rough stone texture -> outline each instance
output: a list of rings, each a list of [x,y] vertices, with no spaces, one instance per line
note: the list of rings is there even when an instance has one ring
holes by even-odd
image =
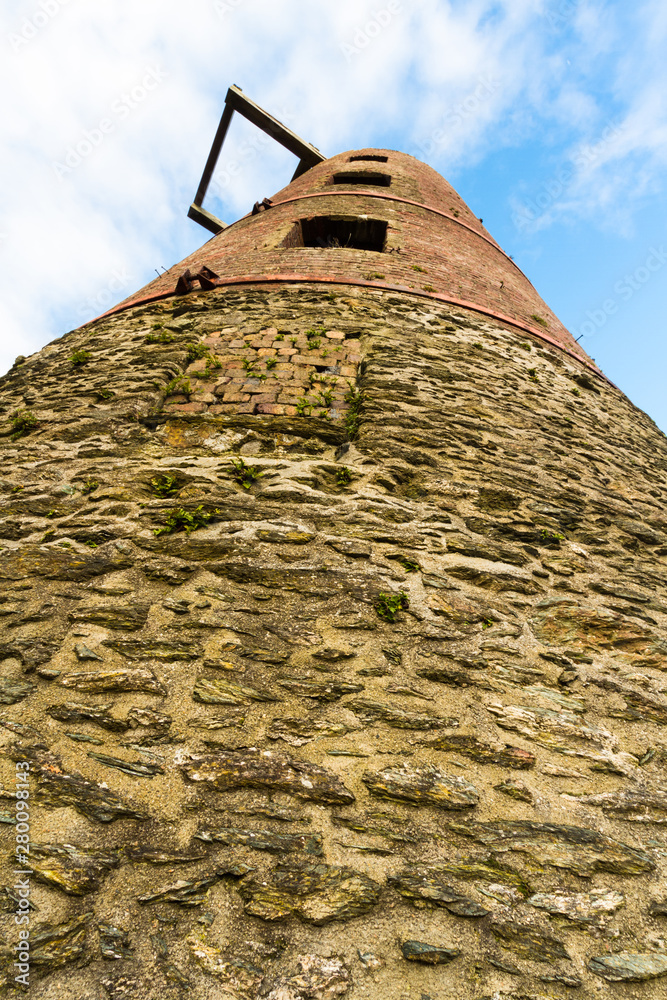
[[[667,975],[667,956],[651,954],[634,954],[623,953],[611,956],[597,956],[592,958],[589,963],[589,969],[598,975],[612,982],[625,981],[635,982],[652,980]]]
[[[664,924],[667,738],[667,447],[663,435],[619,391],[559,348],[480,313],[406,290],[296,282],[216,288],[130,307],[64,336],[1,379],[0,609],[3,883],[0,918],[5,976],[18,929],[13,921],[15,761],[30,764],[33,963],[29,996],[39,1000],[160,1000],[179,997],[296,1000],[344,995],[372,1000],[566,997],[581,982],[581,995],[666,999]],[[446,257],[432,276],[425,256],[411,256],[413,216],[391,218],[401,255],[331,248],[283,251],[317,267],[327,254],[333,270],[413,274],[415,283],[445,280]],[[494,261],[515,267],[498,251],[470,271],[467,293],[499,294]],[[264,233],[275,209],[239,223],[238,231]],[[524,309],[541,311],[524,284]]]

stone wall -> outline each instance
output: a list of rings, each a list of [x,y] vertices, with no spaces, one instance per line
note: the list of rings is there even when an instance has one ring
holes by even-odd
[[[1,381],[3,467],[1,537],[3,884],[14,885],[14,761],[30,762],[33,966],[28,996],[44,1000],[267,997],[271,1000],[553,998],[572,996],[667,997],[665,841],[667,550],[667,449],[664,436],[622,394],[562,353],[476,314],[412,296],[334,286],[329,295],[300,287],[215,291],[129,309],[73,332],[17,366]],[[11,888],[1,896],[6,982],[1,995],[11,996],[15,901]]]

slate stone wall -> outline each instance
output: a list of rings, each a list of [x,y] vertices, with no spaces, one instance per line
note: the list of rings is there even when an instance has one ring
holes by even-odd
[[[30,763],[33,964],[28,995],[42,1000],[186,997],[288,1000],[447,998],[667,997],[665,841],[667,550],[667,449],[664,435],[617,390],[559,351],[477,314],[405,294],[333,286],[330,293],[298,285],[201,293],[128,309],[67,335],[15,367],[0,383],[3,506],[0,524],[2,871],[3,996],[12,997],[15,760]],[[331,390],[328,404],[299,403]]]

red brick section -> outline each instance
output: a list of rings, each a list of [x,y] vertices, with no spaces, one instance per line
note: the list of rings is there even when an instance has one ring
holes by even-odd
[[[343,332],[316,326],[298,333],[269,328],[239,340],[237,331],[214,332],[201,342],[209,349],[210,355],[195,361],[173,387],[173,394],[167,397],[164,413],[254,413],[280,415],[311,415],[330,420],[341,420],[348,409],[346,395],[355,382],[359,362],[358,341],[354,338],[346,340]]]
[[[496,243],[452,187],[433,169],[408,155],[394,151],[369,149],[345,152],[316,166],[273,196],[271,210],[244,217],[213,238],[201,248],[111,311],[174,294],[178,277],[187,269],[195,273],[205,265],[218,275],[222,285],[265,281],[339,281],[388,287],[467,306],[549,340],[595,369],[595,365],[539,296],[526,277]],[[284,247],[284,242],[298,220],[319,215],[366,216],[389,223],[384,252],[339,248]],[[333,184],[335,173],[372,171],[391,175],[391,186]],[[387,156],[387,163],[349,159],[363,154]]]

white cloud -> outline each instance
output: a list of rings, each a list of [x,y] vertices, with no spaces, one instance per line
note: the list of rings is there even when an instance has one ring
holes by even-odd
[[[588,3],[583,0],[568,0],[573,14],[563,27],[569,42],[551,54],[554,72],[550,92],[546,88],[537,104],[545,124],[552,122],[552,141],[557,153],[529,189],[516,190],[512,201],[515,218],[534,216],[529,230],[537,231],[558,222],[574,223],[593,220],[598,227],[630,238],[635,232],[635,221],[648,198],[655,198],[663,187],[664,167],[667,156],[667,76],[662,41],[667,31],[664,3],[649,0],[638,12],[616,3]]]

